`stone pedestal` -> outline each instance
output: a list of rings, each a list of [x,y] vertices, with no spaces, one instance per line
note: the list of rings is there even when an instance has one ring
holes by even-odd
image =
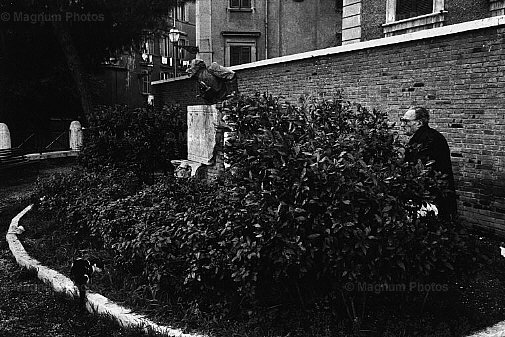
[[[9,130],[6,124],[4,123],[0,123],[0,149],[10,149],[11,147],[11,139]]]
[[[222,118],[222,114],[216,107],[216,105],[196,105],[187,107],[187,121],[188,129],[187,136],[188,156],[188,160],[173,160],[172,163],[177,166],[180,166],[181,170],[190,171],[192,176],[196,175],[201,178],[210,178],[220,175],[224,169],[223,162],[223,132],[220,127],[223,123]]]
[[[215,105],[196,105],[187,107],[188,111],[187,117],[188,131],[187,139],[188,143],[188,160],[207,165],[211,164],[214,156],[214,151],[216,144],[217,127],[221,121],[221,114],[217,109]]]
[[[69,132],[69,136],[70,148],[75,151],[79,151],[83,144],[83,138],[82,129],[81,125],[79,121],[73,121],[70,126]]]

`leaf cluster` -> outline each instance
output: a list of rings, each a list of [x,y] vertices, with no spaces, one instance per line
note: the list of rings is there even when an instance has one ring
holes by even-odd
[[[170,160],[184,156],[186,150],[181,141],[186,131],[186,115],[178,106],[166,107],[160,111],[152,109],[129,109],[123,106],[98,107],[92,115],[88,117],[88,126],[85,130],[85,140],[80,159],[81,163],[86,167],[100,170],[112,166],[127,171],[131,171],[144,182],[150,182],[154,171],[161,170],[167,173],[174,170]]]

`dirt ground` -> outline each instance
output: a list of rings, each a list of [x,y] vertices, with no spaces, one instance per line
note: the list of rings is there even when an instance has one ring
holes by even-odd
[[[14,172],[6,176],[0,176],[0,319],[0,337],[26,337],[53,336],[57,337],[80,336],[138,336],[138,332],[128,332],[121,329],[114,323],[106,319],[91,315],[81,310],[74,301],[53,292],[51,288],[41,282],[33,275],[18,266],[9,249],[5,237],[9,225],[12,218],[27,205],[28,201],[24,200],[29,196],[38,177],[47,176],[55,172],[63,170],[70,170],[72,165],[68,163],[45,163],[21,172]]]

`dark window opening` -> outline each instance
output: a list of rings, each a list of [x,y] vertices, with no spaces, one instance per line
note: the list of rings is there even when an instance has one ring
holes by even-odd
[[[433,0],[397,0],[396,9],[396,21],[410,18],[423,15],[428,14],[433,12]]]
[[[249,46],[230,46],[230,66],[251,62],[251,47]]]

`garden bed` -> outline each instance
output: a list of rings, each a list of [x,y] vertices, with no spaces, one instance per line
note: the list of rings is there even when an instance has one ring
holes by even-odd
[[[138,337],[144,335],[137,331],[126,331],[107,318],[97,317],[82,311],[74,301],[56,294],[51,288],[37,279],[36,275],[19,267],[13,257],[5,238],[11,220],[31,201],[30,196],[33,192],[37,178],[50,176],[56,172],[71,171],[72,163],[52,162],[42,162],[38,170],[31,169],[8,177],[4,176],[0,183],[0,226],[2,233],[0,240],[0,335],[12,337],[27,337],[50,336],[58,337],[79,336],[121,336]]]
[[[352,285],[360,288],[359,295],[369,297],[363,316],[363,322],[358,331],[352,332],[352,324],[343,317],[338,317],[341,310],[333,308],[330,299],[302,307],[287,302],[268,307],[256,308],[254,312],[220,318],[210,309],[201,308],[194,302],[188,302],[183,298],[165,302],[153,299],[149,290],[144,287],[134,289],[128,284],[134,284],[133,280],[126,278],[118,279],[110,268],[111,252],[87,247],[78,251],[68,232],[73,229],[61,226],[54,222],[51,215],[36,212],[29,212],[20,222],[27,229],[22,241],[30,255],[56,270],[68,275],[73,256],[98,256],[104,259],[110,269],[94,278],[90,288],[119,303],[150,316],[159,323],[185,329],[211,333],[216,336],[323,336],[455,336],[462,336],[491,325],[505,319],[505,260],[499,254],[500,241],[494,238],[480,237],[479,244],[481,250],[492,257],[491,261],[471,275],[442,284],[440,288],[432,287],[430,294],[426,291],[430,286],[405,292],[401,287],[397,289],[360,284]],[[417,299],[407,305],[398,299],[406,295]]]
[[[447,180],[427,162],[407,163],[402,156],[408,148],[395,134],[386,114],[340,100],[311,99],[297,107],[280,103],[276,98],[259,95],[251,98],[234,97],[222,105],[227,124],[235,130],[225,145],[226,159],[231,166],[229,172],[211,182],[155,176],[153,170],[165,170],[161,164],[171,158],[159,141],[164,133],[156,117],[140,112],[118,118],[117,114],[98,114],[96,124],[102,131],[89,138],[81,159],[86,168],[67,175],[55,176],[41,183],[37,190],[37,210],[24,219],[28,229],[24,241],[28,251],[45,263],[67,274],[73,258],[80,256],[101,257],[105,262],[108,271],[95,279],[91,288],[116,301],[149,315],[163,325],[173,325],[188,332],[195,330],[217,336],[319,336],[462,336],[505,319],[504,291],[505,267],[498,241],[468,233],[461,224],[448,218],[439,218],[433,212],[417,213],[420,209],[446,193]],[[139,121],[153,123],[145,135],[132,133]],[[158,165],[151,159],[166,156]]]

